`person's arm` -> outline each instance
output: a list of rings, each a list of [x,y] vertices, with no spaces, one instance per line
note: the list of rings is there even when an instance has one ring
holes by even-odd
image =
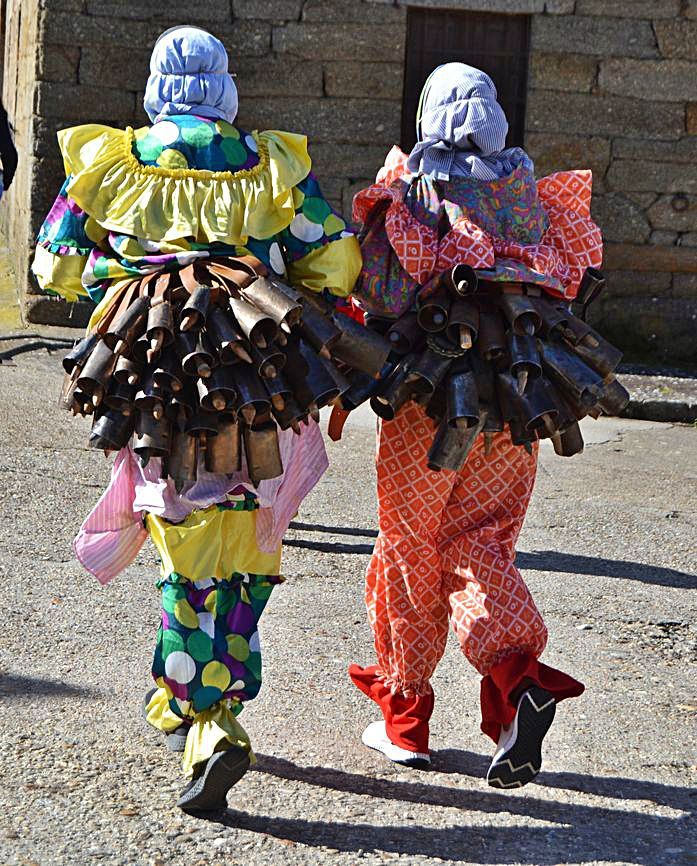
[[[15,147],[12,129],[4,106],[0,102],[0,159],[2,163],[3,181],[3,187],[5,191],[10,187],[17,168],[18,160],[17,152]]]
[[[362,260],[359,245],[354,233],[324,198],[316,178],[311,173],[293,189],[296,214],[290,225],[278,235],[283,249],[290,281],[295,285],[317,292],[327,289],[334,296],[345,297],[350,294],[361,269]]]
[[[105,233],[93,220],[68,197],[66,190],[70,180],[69,176],[63,185],[39,232],[32,270],[41,289],[50,294],[55,294],[69,301],[89,296],[82,283],[82,274],[90,254]]]

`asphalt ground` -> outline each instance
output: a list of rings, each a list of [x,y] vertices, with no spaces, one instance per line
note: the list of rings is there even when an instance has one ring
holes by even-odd
[[[104,589],[72,559],[70,539],[108,480],[108,460],[86,448],[87,426],[55,408],[61,376],[57,355],[28,351],[0,369],[0,726],[0,864],[121,864],[189,866],[249,864],[432,864],[688,864],[697,863],[695,722],[697,718],[695,616],[697,495],[694,427],[612,419],[585,424],[588,444],[584,454],[564,461],[544,447],[535,495],[520,541],[518,562],[548,623],[551,638],[544,659],[586,682],[584,696],[561,705],[545,745],[545,768],[534,784],[510,794],[489,789],[483,780],[493,746],[478,730],[478,679],[452,640],[434,679],[433,770],[424,773],[396,767],[360,745],[360,732],[377,714],[345,676],[348,663],[372,661],[372,645],[362,602],[362,579],[376,528],[373,459],[373,419],[363,414],[350,421],[342,443],[329,445],[331,468],[301,509],[284,554],[285,584],[275,590],[261,623],[265,684],[242,716],[260,761],[230,793],[228,812],[212,821],[185,816],[174,804],[182,783],[177,760],[139,716],[158,619],[155,551],[146,546],[132,566]]]

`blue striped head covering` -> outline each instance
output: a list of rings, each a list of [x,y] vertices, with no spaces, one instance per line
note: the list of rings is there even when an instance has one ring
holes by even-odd
[[[236,117],[238,106],[237,90],[228,69],[228,56],[222,42],[204,30],[190,26],[180,26],[165,31],[158,39],[153,50],[150,63],[150,74],[146,87],[144,101],[145,111],[153,122],[162,117],[189,113],[213,119],[223,119],[232,123]]]
[[[451,174],[471,177],[482,180],[490,180],[509,174],[515,167],[508,157],[516,149],[504,150],[508,126],[505,114],[498,102],[496,88],[490,77],[480,70],[462,63],[453,62],[441,65],[432,72],[424,85],[417,114],[417,141],[408,158],[407,167],[412,172],[426,174],[441,180],[449,180]]]

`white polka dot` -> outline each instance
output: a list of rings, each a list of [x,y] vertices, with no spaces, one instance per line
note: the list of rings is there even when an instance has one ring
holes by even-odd
[[[255,632],[248,640],[250,652],[260,652],[260,642],[259,633]]]
[[[322,225],[310,221],[302,214],[298,214],[292,221],[289,227],[292,234],[299,239],[308,242],[319,240],[323,235],[324,231]]]
[[[354,237],[354,233],[350,231],[346,230],[345,230],[341,232],[340,238],[344,239],[345,238]]]
[[[196,589],[202,589],[210,587],[214,585],[213,579],[209,578],[204,579],[193,582]]]
[[[276,241],[270,246],[269,251],[270,265],[277,274],[281,275],[285,275],[285,263],[278,243]]]
[[[256,142],[251,134],[245,137],[245,143],[252,152],[257,153],[258,149]]]
[[[245,685],[244,681],[238,679],[229,686],[225,691],[239,691],[244,689]]]
[[[208,612],[204,613],[198,613],[199,624],[199,628],[207,634],[212,640],[214,637],[214,615]]]
[[[201,253],[197,252],[192,252],[188,251],[186,252],[182,252],[176,253],[176,259],[179,264],[184,266],[192,262],[201,257]]]
[[[179,136],[179,127],[174,122],[168,121],[162,121],[153,125],[151,129],[151,134],[155,136],[162,144],[167,145],[176,141]]]
[[[191,681],[194,677],[196,673],[196,666],[192,657],[186,653],[181,651],[176,651],[171,653],[166,657],[165,664],[165,672],[167,677],[179,683],[185,684]]]

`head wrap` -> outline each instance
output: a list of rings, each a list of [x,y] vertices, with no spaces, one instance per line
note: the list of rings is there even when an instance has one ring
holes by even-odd
[[[497,91],[491,78],[480,70],[462,63],[452,62],[437,67],[428,78],[422,92],[417,117],[417,143],[410,153],[407,164],[409,171],[432,175],[437,179],[449,180],[451,174],[469,176],[483,180],[491,180],[509,173],[515,167],[507,157],[517,148],[504,151],[508,125],[504,111],[497,101]]]
[[[222,42],[204,30],[195,27],[181,26],[165,31],[158,39],[154,47],[150,63],[150,75],[146,86],[144,105],[146,112],[152,121],[165,116],[191,113],[200,116],[233,122],[237,114],[238,104],[237,90],[228,69],[228,56]]]

